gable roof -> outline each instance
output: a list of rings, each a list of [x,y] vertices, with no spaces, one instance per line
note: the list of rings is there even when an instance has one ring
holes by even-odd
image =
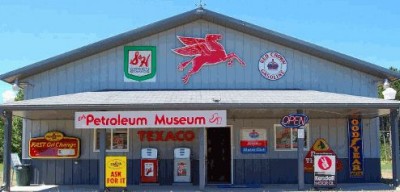
[[[113,48],[149,36],[192,22],[201,19],[223,26],[284,46],[330,61],[334,62],[347,67],[367,73],[380,78],[396,79],[400,79],[400,73],[394,72],[390,70],[356,58],[330,50],[326,48],[313,44],[276,32],[236,19],[208,10],[202,8],[198,8],[145,26],[99,41],[53,57],[38,62],[15,70],[4,74],[0,75],[0,79],[9,83],[13,83],[17,78],[22,79],[50,69],[58,67],[63,65]]]

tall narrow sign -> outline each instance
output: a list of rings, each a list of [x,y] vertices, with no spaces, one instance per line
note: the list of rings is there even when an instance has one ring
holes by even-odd
[[[362,122],[360,118],[350,118],[348,123],[349,151],[349,165],[350,177],[353,178],[361,178],[364,176],[363,171],[363,154],[362,133]]]

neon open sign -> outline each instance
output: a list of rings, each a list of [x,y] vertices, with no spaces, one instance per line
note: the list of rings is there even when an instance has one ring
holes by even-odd
[[[308,122],[309,118],[307,115],[303,114],[290,114],[283,117],[282,116],[281,122],[280,122],[283,127],[288,128],[298,128],[302,126],[305,126]]]

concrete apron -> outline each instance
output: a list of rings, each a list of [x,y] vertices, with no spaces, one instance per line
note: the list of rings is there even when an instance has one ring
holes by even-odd
[[[199,190],[198,186],[160,186],[138,185],[128,186],[127,191],[133,191],[138,192],[142,191],[151,192],[155,191],[156,192],[191,192],[189,191],[197,192],[204,191],[215,192],[222,191],[247,192],[245,191],[254,192],[281,191],[298,191],[298,187],[297,184],[272,184],[268,185],[263,185],[255,187],[256,186],[235,185],[231,187],[225,186],[222,187],[217,185],[206,186],[205,190]],[[11,191],[43,191],[48,192],[71,191],[94,192],[98,191],[98,185],[64,185],[60,186],[54,185],[36,185],[34,186],[17,186],[11,187]],[[321,190],[325,191],[397,191],[394,189],[390,186],[386,184],[380,183],[358,183],[356,184],[338,184],[337,188],[329,189],[314,189],[312,185],[305,185],[305,191],[317,191]],[[123,189],[111,189],[108,191],[123,191]],[[396,190],[400,192],[400,187]]]

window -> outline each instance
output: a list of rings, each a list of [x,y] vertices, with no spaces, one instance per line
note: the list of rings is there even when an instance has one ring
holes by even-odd
[[[129,133],[128,129],[106,129],[106,151],[109,152],[127,152],[129,151],[128,146],[129,146],[129,142],[128,137]],[[94,151],[97,152],[99,151],[99,142],[100,140],[99,135],[100,135],[98,130],[97,128],[94,132]]]
[[[274,127],[274,133],[275,150],[278,151],[296,151],[297,149],[297,138],[298,134],[297,133],[297,129],[293,128],[285,128],[281,125],[279,124],[275,124]],[[304,142],[305,146],[304,149],[308,149],[309,147],[309,140],[308,142],[309,136],[308,137],[309,131],[309,124],[308,124],[304,127],[305,135]]]

